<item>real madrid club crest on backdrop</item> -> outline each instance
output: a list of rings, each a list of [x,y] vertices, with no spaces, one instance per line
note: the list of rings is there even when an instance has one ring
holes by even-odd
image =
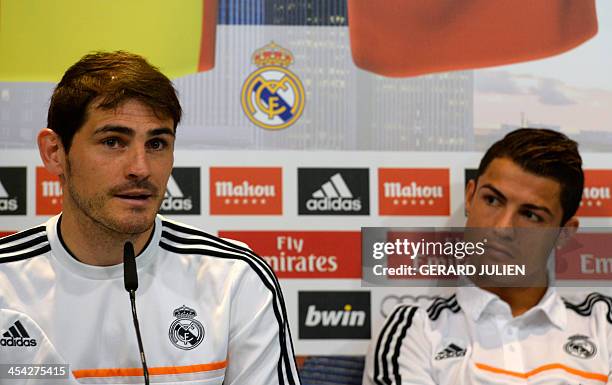
[[[305,94],[303,86],[298,77],[286,68],[294,62],[293,53],[272,42],[271,43],[255,51],[252,56],[253,63],[259,68],[249,75],[242,88],[242,107],[249,120],[260,127],[271,130],[284,129],[297,121],[303,112],[305,101]]]
[[[198,315],[195,310],[184,305],[173,311],[173,314],[177,319],[172,322],[169,329],[169,338],[175,347],[185,350],[189,350],[195,348],[202,342],[205,333],[203,325],[197,320],[194,318]]]

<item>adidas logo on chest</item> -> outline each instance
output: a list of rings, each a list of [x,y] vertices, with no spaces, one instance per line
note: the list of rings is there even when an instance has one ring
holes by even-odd
[[[466,355],[467,350],[461,347],[454,343],[450,343],[448,346],[437,353],[434,358],[436,360],[443,360],[452,358],[463,357]]]

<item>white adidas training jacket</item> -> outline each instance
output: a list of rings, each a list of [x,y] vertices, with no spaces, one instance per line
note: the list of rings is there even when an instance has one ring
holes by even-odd
[[[157,216],[151,239],[141,254],[136,258],[139,284],[136,294],[136,303],[144,347],[152,383],[163,384],[187,383],[196,384],[294,385],[299,383],[284,302],[279,284],[271,269],[247,248],[205,233],[197,229]],[[100,267],[83,264],[73,258],[65,247],[57,229],[59,216],[55,216],[43,225],[0,239],[0,309],[14,312],[11,317],[0,318],[0,360],[18,354],[35,358],[43,340],[52,345],[52,350],[70,365],[70,370],[79,383],[130,384],[143,382],[140,358],[131,314],[129,297],[124,288],[122,265]],[[21,328],[37,342],[36,346],[26,346],[20,333]],[[20,314],[32,320],[22,320],[20,330],[14,325]]]
[[[538,305],[518,317],[513,317],[509,306],[495,295],[476,287],[461,287],[453,297],[436,299],[427,309],[404,305],[397,306],[387,319],[377,337],[373,340],[367,357],[363,385],[392,385],[406,384],[415,385],[495,385],[499,384],[600,385],[612,383],[610,375],[612,368],[612,298],[595,293],[572,300],[563,299],[550,287]]]

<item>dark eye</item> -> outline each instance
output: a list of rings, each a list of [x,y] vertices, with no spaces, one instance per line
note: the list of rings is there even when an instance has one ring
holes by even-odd
[[[527,210],[523,212],[523,214],[529,221],[538,223],[543,221],[543,218],[532,211],[528,210]]]
[[[120,144],[120,143],[119,139],[115,137],[110,137],[112,138],[107,138],[103,140],[102,139],[102,144],[110,148],[118,148]]]
[[[498,198],[496,196],[487,194],[484,197],[485,202],[489,205],[494,206],[498,205],[500,203]]]
[[[164,149],[167,145],[167,144],[164,140],[160,139],[153,139],[148,142],[148,147],[153,150],[159,150]]]

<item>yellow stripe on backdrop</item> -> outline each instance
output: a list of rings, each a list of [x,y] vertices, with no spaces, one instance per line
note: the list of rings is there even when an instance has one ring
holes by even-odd
[[[65,70],[85,54],[94,51],[124,50],[143,55],[170,78],[197,72],[200,51],[204,2],[200,0],[182,0],[178,1],[152,0],[0,0],[0,81],[41,81],[58,82]]]

